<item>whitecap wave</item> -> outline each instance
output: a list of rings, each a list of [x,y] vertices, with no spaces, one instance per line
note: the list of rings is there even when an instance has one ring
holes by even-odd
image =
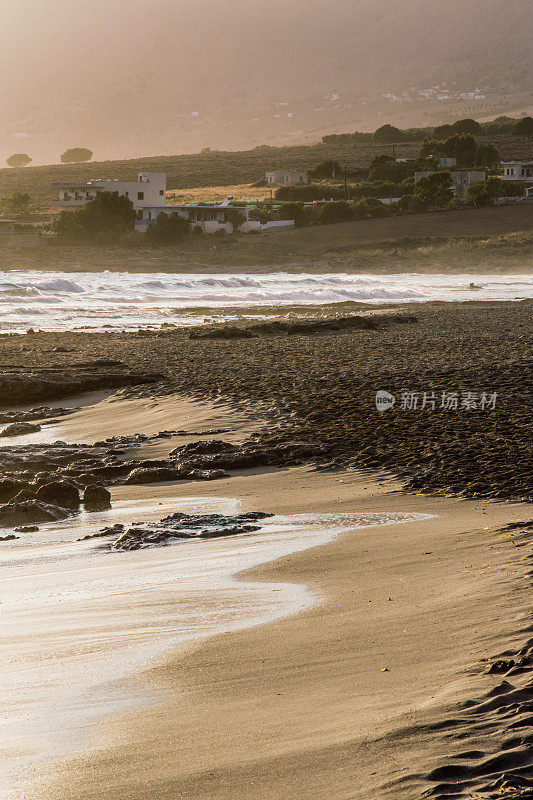
[[[257,318],[263,307],[269,307],[268,315],[272,314],[272,307],[319,306],[336,303],[348,309],[350,303],[390,303],[477,300],[519,300],[533,296],[533,278],[526,275],[463,274],[459,275],[425,275],[410,273],[381,275],[336,273],[315,274],[274,272],[263,274],[190,274],[105,272],[80,272],[74,273],[27,271],[0,271],[0,332],[23,331],[30,327],[42,330],[130,330],[165,323],[183,325],[234,318],[236,314],[246,318],[247,310]],[[474,292],[469,284],[478,286]]]

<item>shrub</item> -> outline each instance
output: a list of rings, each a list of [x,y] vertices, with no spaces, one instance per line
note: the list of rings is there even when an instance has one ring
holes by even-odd
[[[533,118],[529,116],[523,118],[516,122],[513,129],[513,134],[522,136],[525,138],[533,138]]]
[[[338,161],[331,159],[327,159],[317,165],[309,172],[309,176],[314,179],[334,179],[339,177],[342,173],[342,167]]]
[[[31,201],[31,196],[27,193],[16,192],[11,195],[0,198],[0,207],[4,213],[14,215],[19,215],[27,213],[30,207]]]
[[[295,226],[300,227],[309,224],[310,216],[302,203],[293,202],[285,204],[278,209],[276,215],[278,220],[294,220]]]
[[[349,204],[344,201],[334,201],[323,204],[318,213],[318,221],[322,224],[336,223],[348,220],[352,217],[352,210]]]
[[[168,244],[181,240],[186,236],[190,229],[190,225],[188,221],[176,213],[168,215],[165,213],[160,213],[155,224],[148,227],[146,234],[147,239],[150,243],[155,245]]]
[[[101,192],[83,207],[75,211],[62,211],[53,227],[59,238],[71,240],[82,239],[97,241],[115,241],[125,236],[133,231],[136,215],[132,203],[127,197],[119,195],[118,192]]]

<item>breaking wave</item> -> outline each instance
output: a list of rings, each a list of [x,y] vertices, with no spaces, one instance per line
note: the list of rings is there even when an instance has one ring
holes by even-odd
[[[334,304],[366,303],[370,304],[436,301],[493,300],[520,300],[533,296],[533,278],[523,275],[425,275],[415,273],[383,275],[334,273],[328,274],[291,274],[280,272],[264,274],[137,274],[110,272],[83,272],[72,274],[59,272],[11,271],[0,273],[0,332],[24,331],[29,327],[42,330],[134,330],[140,327],[158,327],[163,324],[193,325],[208,320],[233,319],[251,314],[255,317],[275,313],[272,307],[319,306]]]

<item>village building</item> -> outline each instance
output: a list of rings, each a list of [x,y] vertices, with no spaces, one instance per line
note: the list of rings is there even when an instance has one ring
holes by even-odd
[[[95,199],[100,192],[115,192],[130,199],[136,211],[149,207],[164,207],[166,203],[166,173],[139,172],[137,181],[127,182],[116,180],[92,180],[84,183],[72,182],[52,184],[52,189],[58,191],[59,197],[52,199],[52,205],[67,209],[83,207],[87,202]]]
[[[309,176],[307,171],[291,170],[275,170],[266,172],[266,183],[272,185],[290,185],[309,184]]]
[[[253,230],[261,231],[261,222],[250,219],[250,209],[246,206],[227,205],[177,205],[162,207],[157,206],[142,208],[142,218],[136,221],[136,230],[143,232],[152,225],[156,224],[158,217],[162,214],[169,216],[177,215],[189,222],[192,229],[198,228],[204,233],[212,233],[223,232],[234,233],[232,219],[234,212],[238,212],[244,217],[244,221],[238,226],[239,232],[249,232]]]
[[[527,161],[518,161],[500,162],[503,169],[503,173],[502,178],[504,181],[515,182],[523,186],[523,193],[526,198],[533,198],[533,160]]]

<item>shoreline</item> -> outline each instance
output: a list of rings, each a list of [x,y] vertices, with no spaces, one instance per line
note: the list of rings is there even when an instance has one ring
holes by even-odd
[[[121,400],[83,409],[58,423],[75,432],[78,419],[98,437],[121,432],[128,419],[119,409],[131,402],[136,416],[122,432],[177,427],[176,395],[188,396],[195,433],[177,442],[198,441],[200,428],[218,426],[216,414],[243,414],[241,428],[227,419],[239,458],[247,452],[289,452],[299,441],[324,457],[259,462],[249,469],[228,466],[231,475],[205,484],[186,480],[143,487],[150,499],[227,496],[239,498],[245,509],[295,513],[414,511],[436,515],[435,520],[373,529],[253,569],[239,580],[281,581],[307,586],[323,600],[304,612],[259,628],[225,634],[182,649],[132,682],[166,699],[149,707],[114,717],[95,727],[90,752],[55,764],[37,786],[38,800],[147,800],[174,800],[181,795],[199,800],[275,800],[288,795],[326,800],[411,800],[433,786],[428,778],[455,759],[459,740],[449,734],[448,721],[460,726],[462,740],[480,755],[467,767],[474,772],[502,752],[506,730],[495,716],[489,736],[464,709],[483,693],[499,692],[502,676],[486,669],[498,653],[523,647],[528,582],[526,553],[504,526],[530,517],[530,507],[517,500],[526,495],[526,345],[531,320],[525,304],[453,304],[424,306],[412,323],[316,333],[312,327],[290,336],[264,330],[252,340],[191,339],[183,332],[96,336],[81,334],[42,334],[3,338],[4,386],[12,392],[13,374],[21,391],[49,392],[48,373],[57,397],[82,367],[92,390],[109,384],[108,358],[120,351],[121,362],[112,361],[117,385],[128,386],[128,375],[163,369],[160,379],[122,390]],[[501,399],[493,412],[376,412],[375,389],[404,387],[497,390]],[[169,439],[144,442],[137,455],[167,459],[179,431]],[[114,501],[137,497],[139,488],[120,481],[111,484]],[[512,679],[521,709],[524,674]]]
[[[338,783],[338,752],[358,750],[370,735],[377,743],[399,729],[437,716],[447,706],[499,681],[469,673],[479,657],[488,657],[502,636],[505,645],[516,642],[518,634],[509,632],[509,622],[524,606],[507,587],[497,589],[505,567],[500,558],[506,546],[497,546],[491,533],[477,529],[481,521],[493,526],[526,513],[524,508],[433,498],[388,494],[390,487],[349,474],[333,479],[295,467],[290,491],[282,496],[277,487],[287,484],[288,476],[278,473],[233,478],[227,482],[255,503],[259,493],[279,497],[275,510],[295,507],[295,495],[309,508],[323,507],[337,494],[334,507],[382,507],[440,510],[438,520],[372,529],[355,537],[347,533],[330,543],[288,556],[239,574],[240,581],[304,582],[322,601],[292,617],[192,644],[166,657],[160,665],[139,675],[139,684],[165,698],[150,707],[100,723],[96,750],[53,767],[60,780],[41,790],[43,798],[95,800],[111,787],[114,799],[169,798],[179,791],[193,798],[250,798],[251,768],[255,796],[278,797],[288,778],[287,763],[299,765],[297,790],[306,797],[316,776],[314,764],[318,756],[332,781]],[[382,648],[392,632],[387,616],[405,601],[405,575],[391,573],[390,555],[364,584],[363,592],[374,592],[385,574],[388,588],[369,603],[364,598],[354,618],[346,620],[346,600],[338,596],[346,591],[346,570],[338,565],[353,549],[379,561],[385,538],[408,555],[412,543],[435,522],[440,534],[423,539],[433,548],[437,539],[443,551],[442,532],[451,529],[460,553],[439,553],[439,571],[447,562],[453,589],[445,589],[444,617],[439,590],[432,599],[432,642],[438,639],[444,654],[425,663],[429,645],[413,659],[411,635],[422,645],[416,626],[423,623],[425,613],[419,607],[417,583],[433,580],[427,556],[419,555],[406,569],[415,586],[407,592],[411,606],[408,611],[409,631]],[[353,667],[345,663],[356,642],[367,637],[373,620],[379,623],[377,648],[367,641],[363,665],[357,655]],[[419,741],[418,766],[411,757],[403,766],[416,772],[436,761],[435,743],[426,751]],[[351,790],[354,797],[381,797],[377,786],[369,788],[359,770]],[[344,797],[346,774],[340,792],[322,784],[316,797]],[[486,625],[483,634],[475,633],[480,620],[468,620],[473,607]],[[302,494],[301,481],[306,495],[310,484],[321,488],[310,503]],[[365,626],[345,640],[340,635],[354,624]],[[511,554],[511,587],[520,571]],[[457,558],[472,562],[458,571],[453,564]],[[397,785],[392,796],[414,797]],[[356,561],[358,573],[367,570],[368,559]],[[450,601],[459,619],[449,625]],[[220,491],[220,485],[202,493],[208,496]],[[499,607],[499,620],[492,619],[491,610]],[[315,697],[319,709],[312,710],[309,697]],[[321,495],[327,483],[330,499]],[[164,489],[153,488],[154,499]],[[348,674],[356,686],[345,684]],[[282,709],[292,708],[288,720]],[[306,655],[298,668],[300,651]]]

